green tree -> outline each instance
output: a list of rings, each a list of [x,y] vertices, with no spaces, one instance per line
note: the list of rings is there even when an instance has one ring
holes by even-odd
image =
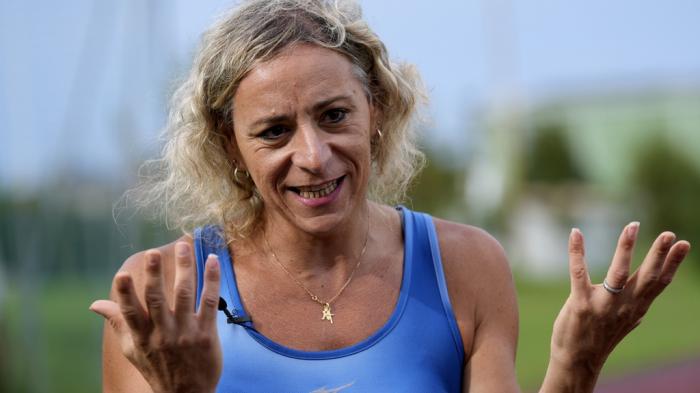
[[[700,242],[700,169],[684,155],[674,149],[660,133],[658,137],[649,141],[637,157],[633,178],[635,187],[632,191],[644,201],[644,207],[647,218],[647,225],[654,234],[666,230],[673,230],[680,239],[686,239],[693,243]]]
[[[573,160],[566,140],[563,126],[556,123],[551,123],[536,128],[534,138],[529,152],[526,156],[525,163],[525,175],[528,182],[540,182],[554,184],[570,181],[579,181],[584,178]]]
[[[436,216],[452,219],[459,219],[460,212],[464,210],[464,169],[449,164],[446,160],[430,149],[425,149],[426,159],[426,165],[422,172],[415,179],[409,193],[410,207],[423,211],[429,212]]]

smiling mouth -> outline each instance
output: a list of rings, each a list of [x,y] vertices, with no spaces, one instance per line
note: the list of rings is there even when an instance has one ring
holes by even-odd
[[[313,199],[325,197],[335,191],[344,178],[342,175],[341,177],[325,183],[313,186],[289,187],[290,190],[298,194],[303,198],[308,199]]]

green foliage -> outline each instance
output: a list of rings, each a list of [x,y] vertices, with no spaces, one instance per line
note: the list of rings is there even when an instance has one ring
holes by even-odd
[[[526,169],[525,173],[527,181],[555,184],[570,181],[578,181],[583,179],[582,175],[571,156],[570,150],[565,139],[563,126],[555,123],[553,123],[536,128],[533,141],[529,153],[526,157]]]
[[[641,198],[646,220],[645,224],[651,233],[659,233],[666,230],[672,230],[681,239],[685,239],[693,243],[700,241],[700,187],[700,170],[689,159],[672,148],[667,140],[660,135],[655,139],[650,140],[638,156],[633,177],[636,188],[630,191],[636,196]],[[695,271],[700,274],[700,265],[694,264]]]
[[[59,275],[64,276],[98,276],[111,275],[128,256],[142,249],[161,245],[175,239],[175,234],[167,232],[163,228],[137,216],[116,222],[112,215],[111,202],[119,197],[106,191],[96,203],[98,207],[89,209],[74,200],[75,196],[68,189],[45,190],[30,197],[14,197],[0,194],[0,261],[10,277],[21,271],[25,274],[33,274],[36,281]]]
[[[689,239],[700,240],[700,183],[700,170],[687,158],[673,149],[665,139],[659,137],[650,141],[639,155],[634,176],[634,182],[637,188],[633,192],[642,196],[645,201],[645,207],[648,211],[648,224],[656,231],[673,229],[678,235]]]
[[[464,170],[460,168],[455,168],[447,163],[444,157],[440,156],[432,150],[426,149],[426,168],[417,176],[409,193],[410,202],[409,207],[421,211],[429,212],[435,216],[455,219],[455,211],[461,210],[464,205],[463,195],[464,185]]]

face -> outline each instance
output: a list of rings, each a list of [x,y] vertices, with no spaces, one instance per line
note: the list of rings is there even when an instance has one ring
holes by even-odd
[[[249,172],[264,202],[264,212],[268,223],[275,225],[283,222],[310,233],[326,232],[358,215],[366,200],[366,190],[371,167],[370,136],[374,119],[374,111],[365,92],[365,88],[354,73],[352,63],[340,53],[319,46],[300,44],[288,48],[271,60],[259,64],[241,81],[233,100],[233,118],[234,128],[232,150],[239,167]]]

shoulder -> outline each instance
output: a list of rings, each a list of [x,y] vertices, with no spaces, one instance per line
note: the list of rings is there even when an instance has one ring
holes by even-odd
[[[485,329],[490,329],[503,330],[517,334],[517,304],[513,279],[505,251],[499,242],[487,232],[477,227],[434,218],[445,278],[451,304],[464,341],[465,353],[469,354],[478,333],[483,334]]]
[[[465,257],[478,257],[483,260],[489,260],[496,263],[505,263],[507,262],[504,250],[498,241],[491,235],[483,229],[473,226],[454,222],[438,218],[433,218],[443,258],[461,260]]]
[[[443,265],[446,272],[451,272],[447,278],[451,281],[461,281],[468,278],[490,279],[499,278],[504,275],[510,279],[511,275],[506,253],[501,245],[494,237],[484,230],[473,226],[457,223],[437,218],[434,219]]]

